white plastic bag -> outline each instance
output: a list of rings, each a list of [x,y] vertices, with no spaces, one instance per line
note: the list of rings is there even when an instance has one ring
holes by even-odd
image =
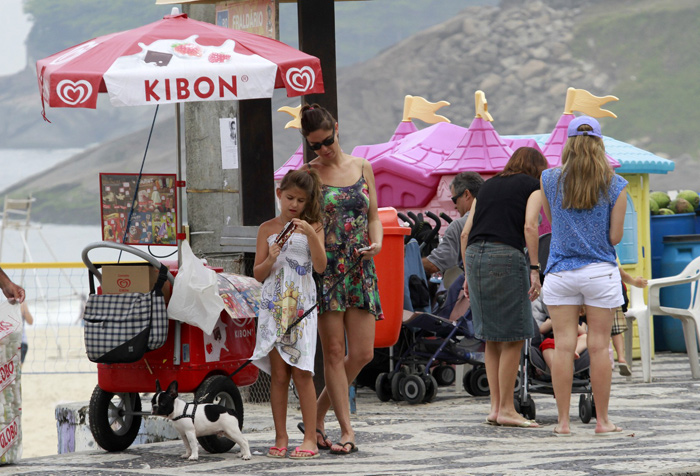
[[[219,293],[216,272],[206,267],[201,260],[194,255],[187,241],[183,241],[181,250],[182,262],[174,282],[171,299],[168,305],[168,317],[177,320],[199,327],[204,333],[211,334],[224,307],[224,302]]]

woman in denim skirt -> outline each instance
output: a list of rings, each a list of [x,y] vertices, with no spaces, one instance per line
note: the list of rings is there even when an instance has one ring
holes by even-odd
[[[475,333],[476,337],[485,341],[485,363],[490,392],[491,407],[485,422],[490,425],[529,428],[540,426],[533,420],[524,419],[514,408],[513,393],[523,342],[535,335],[535,331],[530,302],[540,294],[538,254],[538,227],[541,202],[539,177],[548,164],[539,150],[524,146],[516,150],[502,172],[485,182],[472,206],[472,210],[461,235],[463,259],[466,266],[465,292],[470,298]]]

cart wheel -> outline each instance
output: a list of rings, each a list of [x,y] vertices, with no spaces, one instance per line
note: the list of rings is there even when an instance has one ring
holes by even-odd
[[[455,370],[452,366],[448,365],[442,365],[435,367],[432,371],[432,375],[435,379],[439,386],[449,386],[453,384],[456,378],[456,374]]]
[[[423,403],[430,403],[436,396],[438,392],[438,384],[435,378],[431,375],[421,375],[426,386],[426,394],[423,399]]]
[[[405,400],[411,404],[417,404],[422,402],[426,394],[426,385],[422,378],[418,375],[409,375],[403,380],[402,387],[402,392]]]
[[[404,371],[398,371],[392,376],[391,381],[391,391],[393,400],[398,401],[403,401],[402,387],[403,389],[403,381],[407,375]]]
[[[241,396],[235,383],[228,377],[221,375],[207,377],[200,385],[195,392],[195,403],[211,403],[218,404],[235,411],[238,421],[239,429],[243,428],[243,405]],[[235,444],[235,442],[225,437],[219,437],[216,435],[210,435],[197,438],[202,447],[209,453],[221,453],[229,451]]]
[[[425,369],[425,365],[423,364],[417,364],[415,368],[415,372],[416,374],[420,374],[424,373]]]
[[[470,369],[463,377],[463,386],[466,392],[467,391],[470,395],[474,395],[474,391],[471,385],[471,377],[473,370],[474,369]]]
[[[391,382],[389,379],[389,374],[385,372],[378,374],[375,384],[375,391],[380,401],[385,402],[389,401],[392,397],[391,386]]]
[[[514,406],[516,413],[521,414],[521,397],[519,394],[515,394],[514,397]]]
[[[593,415],[593,410],[591,397],[587,394],[581,394],[579,401],[579,416],[582,422],[585,424],[589,423]]]
[[[485,367],[481,366],[474,369],[470,377],[470,385],[473,391],[472,395],[477,396],[488,396],[490,393]]]
[[[594,397],[591,393],[592,416],[592,418],[596,418],[597,420],[597,415],[595,401]]]
[[[141,411],[141,401],[138,393],[120,393],[116,394],[104,391],[100,387],[96,386],[91,397],[89,409],[89,424],[91,432],[97,444],[105,450],[111,452],[122,451],[128,448],[135,439],[141,425],[142,416],[133,413]]]

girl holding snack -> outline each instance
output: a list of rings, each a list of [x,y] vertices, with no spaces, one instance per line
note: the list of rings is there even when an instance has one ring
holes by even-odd
[[[288,436],[286,429],[287,403],[289,382],[292,377],[298,393],[303,422],[313,427],[316,416],[316,396],[313,378],[317,333],[317,314],[316,309],[304,317],[305,312],[316,304],[316,289],[311,270],[321,273],[325,270],[327,261],[324,246],[324,233],[321,221],[320,202],[321,184],[318,172],[305,170],[287,172],[277,192],[281,211],[279,216],[262,224],[258,230],[254,271],[254,278],[263,283],[262,298],[258,319],[256,348],[251,359],[256,366],[271,375],[271,405],[276,433],[275,446],[271,447],[267,457],[284,458],[287,452]],[[303,443],[290,454],[290,458],[303,459],[318,457],[318,451],[315,435],[309,434],[304,437]]]

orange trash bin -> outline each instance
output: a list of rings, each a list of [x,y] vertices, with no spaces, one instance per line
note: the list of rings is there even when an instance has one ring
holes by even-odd
[[[403,317],[404,291],[404,236],[409,235],[411,230],[407,227],[400,226],[396,209],[389,207],[378,209],[384,235],[382,246],[382,250],[374,259],[378,280],[378,287],[384,320],[376,321],[374,348],[392,347],[398,340]]]

